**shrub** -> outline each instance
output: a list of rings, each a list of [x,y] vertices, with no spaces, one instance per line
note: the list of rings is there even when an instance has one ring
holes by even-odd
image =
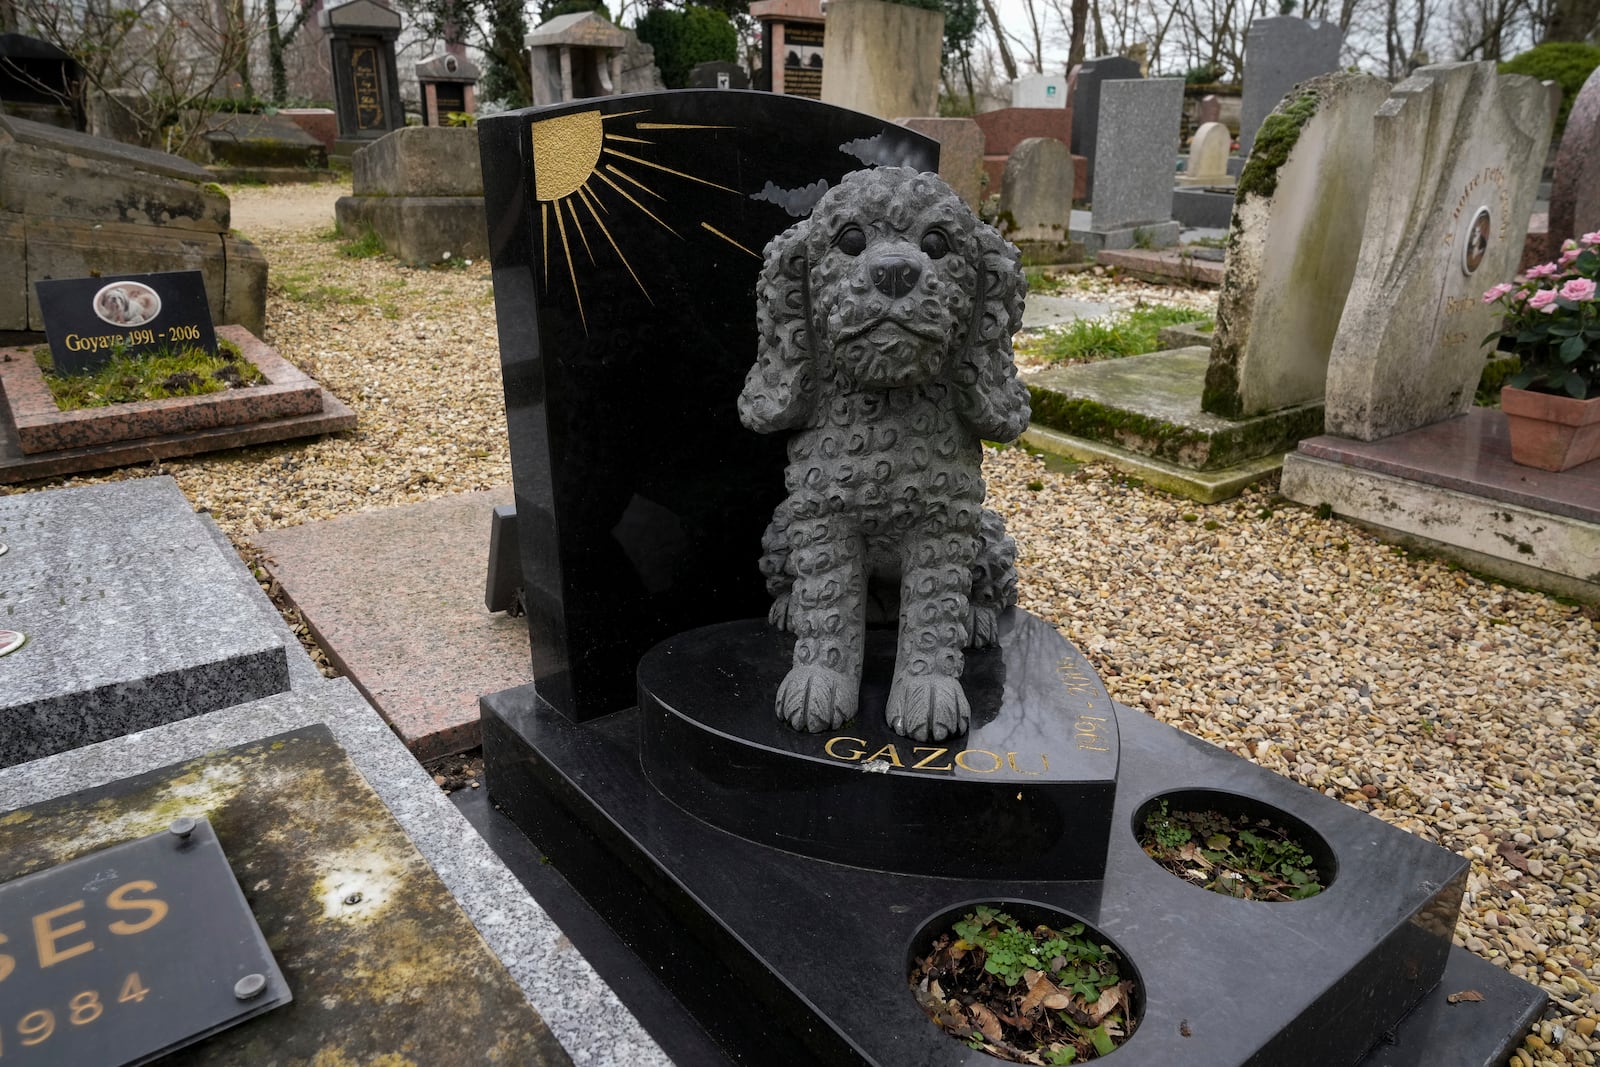
[[[1600,47],[1571,42],[1549,42],[1522,53],[1499,65],[1500,72],[1529,75],[1543,81],[1554,81],[1561,87],[1563,95],[1556,123],[1554,138],[1558,141],[1564,128],[1574,99],[1588,77],[1600,63]]]
[[[680,11],[663,7],[650,10],[635,23],[634,29],[641,42],[651,45],[664,83],[669,88],[685,88],[692,68],[699,63],[711,61],[735,61],[737,53],[737,33],[732,23],[721,13],[711,8],[690,4]]]

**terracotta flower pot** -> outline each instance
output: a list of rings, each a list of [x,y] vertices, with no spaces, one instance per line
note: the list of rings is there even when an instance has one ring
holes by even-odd
[[[1551,471],[1563,471],[1600,457],[1600,397],[1585,400],[1506,387],[1501,391],[1501,408],[1508,418],[1512,458],[1516,463]]]

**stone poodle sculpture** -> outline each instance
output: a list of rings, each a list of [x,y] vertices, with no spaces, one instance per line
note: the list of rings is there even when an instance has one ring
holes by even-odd
[[[934,742],[966,731],[971,711],[960,684],[964,648],[993,644],[999,614],[1016,601],[1015,546],[998,515],[984,507],[980,440],[1012,441],[1029,423],[1029,399],[1012,362],[1011,336],[1020,326],[1026,286],[1018,252],[937,177],[906,168],[888,167],[854,173],[820,199],[810,216],[768,243],[758,291],[759,352],[737,403],[743,424],[757,432],[795,431],[788,441],[787,491],[763,538],[762,570],[774,599],[769,619],[796,634],[793,663],[776,696],[777,715],[797,729],[814,732],[837,728],[857,712],[866,623],[898,620],[897,658],[885,716],[894,732]]]

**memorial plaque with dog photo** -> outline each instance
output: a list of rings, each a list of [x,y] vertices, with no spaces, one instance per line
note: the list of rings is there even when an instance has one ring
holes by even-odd
[[[215,354],[217,343],[201,271],[178,271],[158,273],[38,281],[36,288],[55,371],[59,374],[92,374],[118,354],[133,356],[161,350],[198,349]]]

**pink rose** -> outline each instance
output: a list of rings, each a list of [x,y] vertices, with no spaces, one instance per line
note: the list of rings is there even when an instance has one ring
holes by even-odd
[[[1558,265],[1553,262],[1538,265],[1528,269],[1525,276],[1530,279],[1551,276],[1558,272]]]
[[[1582,254],[1583,250],[1574,248],[1563,252],[1560,258],[1559,262],[1562,267],[1566,267],[1570,265]]]
[[[1577,278],[1567,282],[1560,288],[1560,296],[1569,300],[1577,302],[1586,301],[1593,299],[1596,291],[1596,282],[1583,278]]]
[[[1593,245],[1600,244],[1600,230],[1582,235],[1581,239],[1581,243],[1585,245]]]
[[[1574,250],[1578,248],[1578,244],[1576,240],[1569,238],[1562,242],[1561,248],[1564,252]]]
[[[1530,308],[1542,311],[1547,314],[1554,312],[1556,308],[1554,302],[1559,294],[1553,289],[1540,289],[1531,296],[1527,302]]]
[[[1509,303],[1513,306],[1520,306],[1527,302],[1528,295],[1526,290],[1518,288],[1511,296]]]
[[[1515,287],[1508,283],[1502,283],[1493,287],[1484,294],[1483,299],[1483,303],[1492,303],[1501,298],[1512,291]]]

